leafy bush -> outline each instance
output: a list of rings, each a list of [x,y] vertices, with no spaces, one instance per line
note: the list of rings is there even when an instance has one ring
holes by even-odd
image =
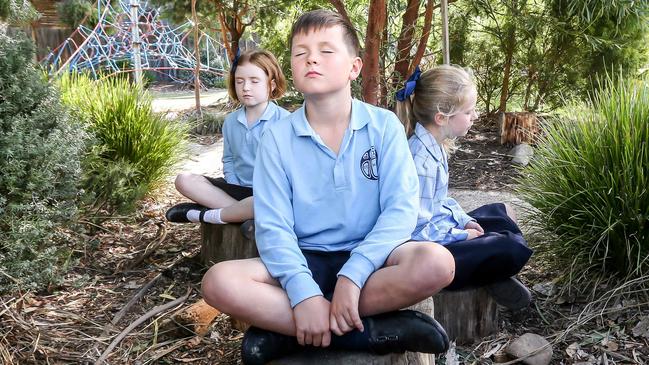
[[[223,112],[219,112],[209,111],[202,107],[202,117],[199,119],[195,110],[186,114],[182,118],[183,122],[187,123],[192,134],[199,135],[219,134],[222,133],[222,127],[227,113]]]
[[[0,0],[0,20],[5,21],[11,24],[23,24],[28,22],[37,18],[38,13],[34,9],[30,2],[26,0]]]
[[[84,25],[90,28],[94,28],[98,21],[97,11],[94,7],[94,1],[84,0],[65,0],[57,4],[57,12],[62,22],[69,27],[73,29],[77,28],[85,18],[85,23]]]
[[[62,91],[62,100],[73,108],[77,117],[87,123],[88,129],[96,137],[96,144],[89,156],[84,162],[84,186],[94,199],[93,206],[98,209],[105,208],[111,213],[117,211],[124,213],[132,211],[136,202],[164,182],[172,167],[184,157],[187,127],[164,119],[163,115],[153,112],[151,98],[148,93],[123,78],[112,78],[95,81],[84,75],[65,75],[58,80]]]
[[[61,239],[62,227],[76,215],[77,188],[81,174],[80,159],[83,152],[86,135],[81,126],[71,120],[61,106],[56,93],[41,77],[33,62],[34,47],[31,42],[18,35],[10,38],[0,30],[0,119],[0,292],[17,288],[38,289],[59,281],[65,269],[69,252]]]
[[[539,211],[534,220],[548,232],[556,233],[556,239],[548,247],[557,257],[572,259],[571,274],[586,279],[597,273],[612,273],[635,277],[649,272],[649,139],[649,80],[611,79],[605,79],[589,103],[572,109],[569,114],[556,118],[544,126],[545,135],[536,152],[535,158],[524,170],[517,190],[523,198]]]

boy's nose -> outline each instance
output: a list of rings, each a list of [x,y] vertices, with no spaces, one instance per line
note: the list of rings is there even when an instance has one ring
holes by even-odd
[[[307,57],[307,63],[310,64],[316,64],[318,63],[317,59],[318,58],[313,55],[312,54]]]

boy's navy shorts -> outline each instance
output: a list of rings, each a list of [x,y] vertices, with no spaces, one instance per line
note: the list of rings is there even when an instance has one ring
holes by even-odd
[[[235,199],[239,201],[251,196],[253,196],[253,189],[249,187],[242,186],[234,184],[228,184],[224,178],[215,178],[204,176],[211,184],[217,187],[222,190],[230,196]]]
[[[331,252],[323,251],[301,250],[307,261],[307,264],[312,273],[313,280],[318,284],[326,299],[331,301],[337,280],[337,274],[350,257],[350,251],[335,251]]]

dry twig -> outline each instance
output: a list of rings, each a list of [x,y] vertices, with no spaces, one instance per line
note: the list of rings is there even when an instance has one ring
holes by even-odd
[[[97,365],[102,364],[121,340],[136,327],[148,319],[158,314],[174,307],[184,302],[189,296],[191,292],[191,288],[188,288],[187,292],[184,296],[166,304],[155,307],[140,317],[120,333],[111,343],[108,347],[102,354],[99,359],[94,363]]]

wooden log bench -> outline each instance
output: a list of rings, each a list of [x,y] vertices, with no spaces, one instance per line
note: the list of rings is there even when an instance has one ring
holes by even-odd
[[[496,304],[483,288],[458,291],[443,291],[411,307],[435,318],[444,326],[450,339],[459,343],[472,343],[497,331],[498,320]],[[203,263],[210,265],[226,260],[249,258],[258,256],[253,234],[250,238],[244,237],[239,224],[218,225],[202,224],[201,228],[202,240],[201,258]],[[434,355],[414,353],[398,354],[393,354],[381,356],[364,353],[318,349],[319,350],[300,353],[271,363],[278,365],[293,365],[309,363],[318,364],[417,364],[434,364]]]

